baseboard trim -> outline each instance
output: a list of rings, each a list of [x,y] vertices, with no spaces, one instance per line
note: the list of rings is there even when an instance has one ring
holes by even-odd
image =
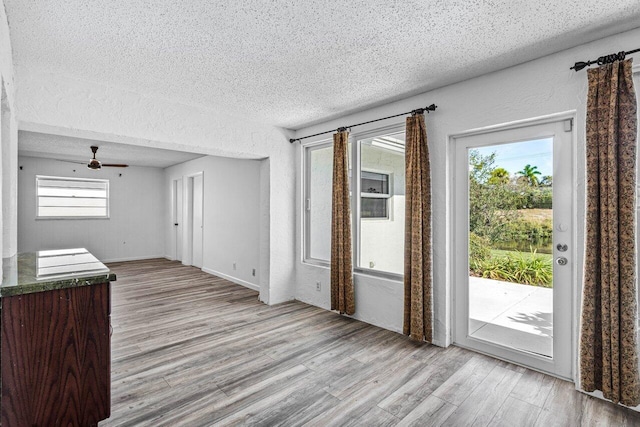
[[[367,319],[363,319],[357,315],[343,315],[345,316],[362,322],[371,325],[403,335],[403,332],[402,328],[397,328],[387,324],[382,323]],[[314,306],[331,312],[335,312],[330,309],[330,305],[324,305],[320,303],[296,296],[296,300],[312,306]],[[439,345],[434,342],[435,345]]]
[[[202,267],[202,271],[222,278],[228,280],[232,282],[248,288],[260,292],[260,287],[256,285],[234,277],[225,274],[205,267]]]
[[[128,257],[124,258],[104,259],[100,259],[100,262],[105,263],[123,262],[132,261],[150,260],[151,259],[166,258],[166,256],[164,255],[149,255],[151,256],[146,256]]]

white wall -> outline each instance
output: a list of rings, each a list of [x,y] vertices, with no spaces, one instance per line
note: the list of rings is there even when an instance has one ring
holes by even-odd
[[[404,232],[405,210],[405,163],[403,154],[363,144],[361,148],[361,159],[362,169],[391,174],[392,196],[388,199],[389,219],[362,218],[361,222],[360,249],[360,266],[368,269],[373,262],[373,270],[403,274],[404,270]]]
[[[234,117],[223,112],[140,94],[127,89],[50,73],[46,70],[36,70],[20,67],[15,70],[18,77],[20,120],[20,129],[27,130],[171,149],[217,156],[268,160],[261,163],[260,198],[260,248],[261,279],[260,300],[273,304],[294,298],[295,262],[295,145],[289,143],[290,132],[267,124],[252,121],[250,116]]]
[[[595,58],[603,54],[633,48],[640,39],[640,28],[513,67],[463,82],[298,131],[296,138],[322,131],[403,112],[434,103],[438,105],[437,111],[428,115],[426,119],[432,171],[433,215],[433,250],[435,342],[441,345],[448,345],[451,338],[451,300],[452,286],[448,252],[451,248],[449,238],[451,220],[456,213],[448,211],[449,194],[447,190],[449,151],[450,147],[449,136],[464,131],[570,111],[576,111],[575,135],[578,142],[575,163],[577,170],[577,242],[583,242],[584,216],[584,169],[585,155],[583,149],[587,84],[587,77],[584,71],[577,73],[568,69],[577,61]],[[402,331],[403,284],[355,274],[356,312],[354,317],[395,331]],[[302,245],[297,244],[298,261],[296,299],[329,309],[329,269],[302,263]],[[404,118],[400,117],[352,129],[359,132],[404,123]],[[584,247],[579,243],[574,252],[579,285],[582,281],[583,255]],[[302,189],[300,184],[297,189],[298,201],[297,240],[301,243]],[[298,147],[298,182],[301,183],[302,148]],[[316,280],[326,284],[319,293],[315,289]],[[317,142],[319,138],[304,141],[310,143]],[[575,325],[579,310],[576,306]],[[640,63],[640,57],[636,56],[636,63]],[[577,289],[576,295],[580,295],[581,289]]]
[[[163,257],[164,239],[163,220],[166,208],[163,169],[147,167],[110,168],[106,167],[98,171],[90,170],[81,164],[73,164],[53,160],[19,156],[19,164],[22,168],[18,174],[19,199],[18,208],[18,250],[22,252],[51,249],[85,247],[99,259],[104,262]],[[35,219],[36,211],[35,175],[108,179],[110,195],[110,219]]]
[[[260,223],[261,164],[265,161],[253,160],[243,160],[208,156],[170,167],[165,169],[163,190],[165,195],[165,212],[172,212],[171,188],[173,180],[182,178],[184,184],[189,176],[203,171],[204,182],[203,270],[256,290],[260,289],[261,266],[260,255],[261,242]],[[175,259],[175,236],[173,224],[169,215],[165,215],[163,229],[165,237],[165,257]],[[237,269],[232,268],[235,262]],[[256,270],[255,277],[252,269]]]

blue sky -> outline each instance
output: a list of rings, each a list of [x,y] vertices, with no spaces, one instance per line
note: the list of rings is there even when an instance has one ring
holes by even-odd
[[[540,177],[547,175],[552,176],[553,165],[552,158],[552,138],[543,139],[489,146],[477,148],[477,151],[482,155],[489,155],[494,152],[496,152],[495,167],[501,167],[505,169],[513,176],[517,172],[523,169],[526,164],[533,166],[537,166],[541,173]]]

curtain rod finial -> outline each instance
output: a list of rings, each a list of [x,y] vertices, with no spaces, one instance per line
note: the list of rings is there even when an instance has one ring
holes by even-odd
[[[293,143],[297,141],[297,139],[290,138],[289,141],[291,143]]]
[[[576,62],[573,67],[570,67],[570,69],[572,69],[576,71],[577,72],[581,70],[590,65],[590,64],[586,62],[580,61],[581,62]]]

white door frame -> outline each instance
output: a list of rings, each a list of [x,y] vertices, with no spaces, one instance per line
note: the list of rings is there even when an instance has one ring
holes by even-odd
[[[171,238],[171,249],[172,259],[175,260],[182,261],[183,243],[183,197],[184,192],[183,187],[183,178],[176,178],[171,181],[171,193],[172,197],[171,204],[171,225],[172,229]]]
[[[192,213],[192,265],[199,268],[203,268],[203,254],[204,242],[203,238],[204,224],[204,181],[203,172],[201,172],[189,178],[193,188],[193,193],[192,204],[193,208]],[[196,180],[199,180],[199,188],[197,191]],[[200,204],[198,208],[196,202]]]
[[[453,135],[448,138],[451,146],[449,164],[451,173],[449,181],[450,185],[449,212],[451,216],[450,242],[448,254],[452,296],[450,303],[452,308],[451,312],[452,336],[453,342],[460,346],[472,348],[477,351],[489,354],[495,357],[516,363],[566,379],[573,380],[576,366],[577,326],[577,261],[579,257],[577,251],[581,249],[577,245],[577,196],[576,192],[577,172],[575,155],[576,151],[575,130],[565,134],[565,154],[570,161],[563,163],[563,170],[572,187],[570,215],[571,225],[567,234],[563,234],[563,241],[569,244],[572,251],[567,257],[571,261],[565,268],[569,268],[570,280],[570,289],[565,289],[563,297],[572,307],[559,308],[560,298],[554,298],[554,326],[559,324],[557,315],[565,314],[566,335],[558,334],[554,329],[554,354],[560,348],[561,342],[569,342],[567,350],[569,354],[556,355],[559,365],[542,356],[527,354],[523,356],[522,352],[507,347],[478,340],[468,336],[463,336],[462,330],[468,331],[468,307],[467,294],[461,295],[456,285],[458,276],[467,275],[461,279],[468,283],[468,273],[461,273],[462,269],[456,259],[468,260],[468,252],[467,227],[462,229],[461,223],[468,218],[466,212],[461,214],[462,208],[456,208],[456,194],[466,189],[467,182],[456,181],[456,174],[463,167],[468,173],[468,164],[455,164],[460,157],[457,153],[460,139],[473,136],[519,129],[525,133],[527,128],[542,125],[553,126],[555,122],[569,127],[575,122],[575,112],[567,112],[536,119],[518,122],[502,126],[494,126]],[[558,233],[554,233],[554,261],[559,255],[555,248]],[[558,171],[554,165],[554,177]],[[554,232],[557,225],[554,217]],[[465,215],[462,219],[458,215]]]
[[[183,205],[183,219],[184,227],[182,228],[183,236],[183,250],[182,265],[193,265],[193,236],[194,232],[193,225],[193,185],[194,177],[201,175],[203,179],[203,193],[204,193],[204,175],[202,171],[184,176]],[[203,204],[203,225],[204,227],[204,203]],[[199,232],[203,234],[203,227]],[[204,202],[204,195],[202,194],[202,198]],[[200,240],[204,243],[204,238]]]

